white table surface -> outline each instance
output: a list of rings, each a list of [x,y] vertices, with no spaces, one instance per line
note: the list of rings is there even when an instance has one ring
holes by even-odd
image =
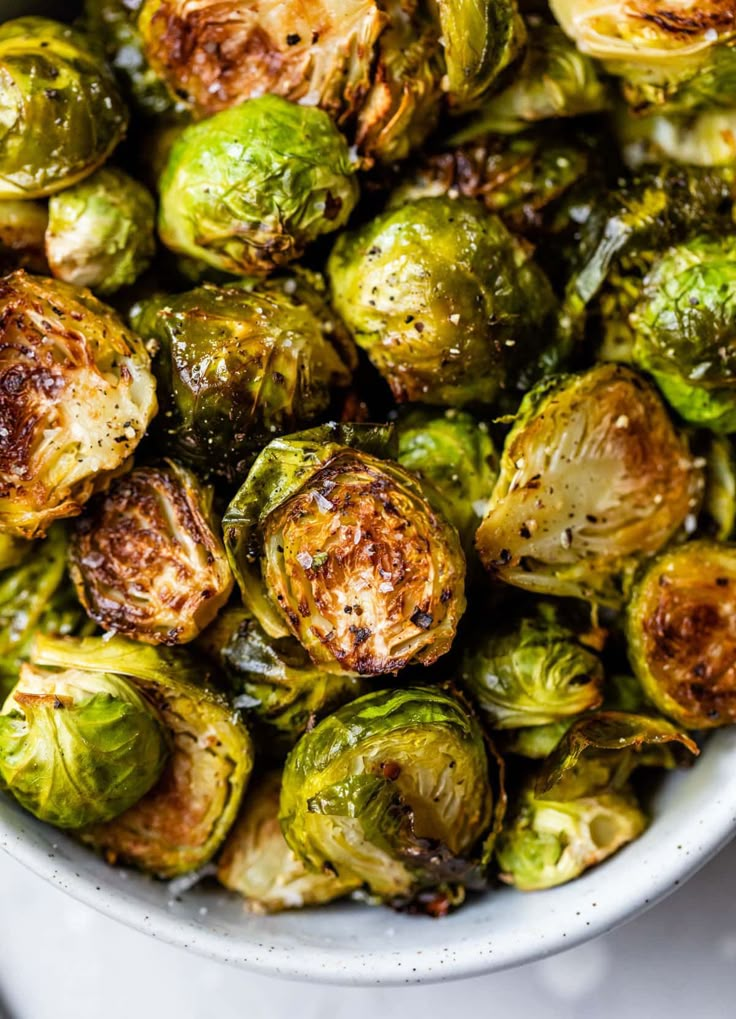
[[[637,920],[585,946],[517,970],[458,983],[394,989],[351,989],[290,983],[257,976],[166,946],[109,920],[50,887],[0,852],[0,1019],[268,1019],[434,1019],[463,1019],[472,1010],[482,1019],[628,1019],[637,1015],[649,1019],[732,1019],[736,1014],[736,841],[673,896]]]

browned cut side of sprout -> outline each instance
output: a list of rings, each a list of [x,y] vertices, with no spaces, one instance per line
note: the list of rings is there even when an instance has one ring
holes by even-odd
[[[77,591],[90,616],[103,628],[149,643],[178,644],[192,640],[211,622],[230,594],[233,582],[222,541],[214,529],[211,508],[211,491],[198,483],[193,474],[172,462],[160,467],[141,467],[114,482],[109,492],[97,499],[78,523],[71,545],[70,568]]]

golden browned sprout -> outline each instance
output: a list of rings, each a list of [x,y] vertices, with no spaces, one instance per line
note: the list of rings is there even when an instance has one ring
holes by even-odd
[[[191,472],[172,462],[160,467],[141,467],[114,482],[110,490],[92,503],[77,525],[70,549],[70,570],[79,596],[91,617],[103,628],[147,643],[179,644],[192,640],[212,621],[229,596],[233,583],[224,548],[212,518],[211,491],[199,483]]]
[[[0,280],[0,529],[22,537],[42,536],[55,519],[77,515],[91,495],[121,470],[142,437],[157,408],[154,379],[150,370],[150,358],[141,340],[124,326],[116,314],[86,291],[58,281],[32,276],[20,270]]]

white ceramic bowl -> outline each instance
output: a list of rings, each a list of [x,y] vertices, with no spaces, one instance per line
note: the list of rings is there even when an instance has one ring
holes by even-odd
[[[179,895],[168,885],[110,866],[73,840],[35,820],[0,793],[0,848],[61,889],[104,913],[150,935],[219,960],[274,975],[345,984],[392,984],[433,981],[477,975],[513,966],[569,948],[625,922],[659,900],[696,871],[736,833],[736,730],[720,732],[710,739],[701,758],[689,772],[668,775],[654,801],[652,825],[638,841],[573,883],[547,892],[524,894],[503,888],[478,897],[456,913],[441,920],[396,915],[385,909],[346,904],[270,917],[252,916],[244,911],[241,900],[226,893],[196,888]],[[58,0],[0,0],[0,21],[26,12],[59,15]],[[72,1],[63,11],[71,13]]]
[[[0,848],[78,899],[142,932],[211,957],[272,975],[346,984],[393,984],[432,981],[478,975],[513,966],[569,948],[619,925],[663,898],[697,870],[736,833],[736,733],[735,729],[715,733],[692,769],[667,775],[654,800],[652,825],[640,839],[580,879],[557,889],[525,895],[505,888],[479,896],[456,913],[440,920],[397,915],[386,909],[347,904],[268,917],[249,915],[237,897],[202,887],[178,894],[170,885],[108,866],[90,851],[24,813],[6,797],[0,795]]]

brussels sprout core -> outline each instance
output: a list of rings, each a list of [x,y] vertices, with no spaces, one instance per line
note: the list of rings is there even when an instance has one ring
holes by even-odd
[[[263,275],[301,255],[305,247],[321,235],[335,231],[345,224],[359,196],[347,143],[325,112],[315,108],[298,106],[275,96],[264,96],[222,112],[205,121],[185,128],[174,144],[160,182],[159,232],[164,243],[176,252],[197,258],[218,269],[237,275]]]
[[[344,450],[268,516],[264,528],[264,579],[271,598],[276,602],[315,662],[368,676],[393,671],[412,661],[429,663],[448,650],[463,606],[463,557],[456,537],[397,468],[388,469],[376,458]]]
[[[542,383],[526,397],[504,447],[500,473],[488,512],[477,534],[477,547],[482,560],[494,576],[522,588],[556,595],[579,596],[616,604],[621,600],[621,582],[630,577],[640,559],[656,554],[696,511],[702,491],[702,471],[675,430],[656,392],[640,376],[621,366],[602,364],[578,376],[566,376]]]
[[[91,52],[84,37],[66,25],[41,17],[26,17],[8,21],[0,28],[0,198],[35,198],[52,193],[79,181],[101,165],[123,136],[127,125],[127,112],[109,67]]]
[[[168,741],[156,711],[128,682],[108,673],[83,672],[73,669],[50,671],[24,664],[19,681],[0,713],[0,777],[17,800],[34,815],[59,827],[75,829],[112,819],[140,800],[159,779],[168,757]]]
[[[435,887],[467,875],[469,855],[490,824],[492,798],[486,754],[480,728],[455,699],[435,688],[420,688],[372,693],[339,709],[302,738],[286,761],[281,799],[281,820],[285,838],[296,855],[315,873],[327,866],[343,880],[357,879],[383,898],[407,897],[423,887]]]
[[[635,590],[628,609],[627,630],[631,663],[648,697],[660,710],[686,727],[695,729],[718,727],[736,722],[736,551],[732,545],[698,541],[663,554],[650,565]]]
[[[233,582],[222,542],[214,530],[211,509],[212,492],[202,487],[190,472],[172,463],[163,467],[142,467],[115,481],[109,491],[92,504],[76,528],[70,551],[70,570],[79,595],[91,617],[105,629],[130,636],[147,643],[175,644],[190,641],[213,619],[230,594]]]
[[[23,538],[42,535],[55,518],[77,515],[91,494],[120,469],[138,444],[156,410],[155,386],[148,355],[141,341],[123,325],[114,313],[90,294],[61,282],[27,275],[21,269],[0,281],[0,527]]]
[[[120,170],[107,167],[98,171],[83,182],[53,196],[49,203],[49,220],[45,242],[49,265],[54,276],[76,285],[89,287],[101,294],[111,293],[126,285],[130,285],[147,266],[155,251],[154,232],[155,206],[152,197],[144,186]]]

